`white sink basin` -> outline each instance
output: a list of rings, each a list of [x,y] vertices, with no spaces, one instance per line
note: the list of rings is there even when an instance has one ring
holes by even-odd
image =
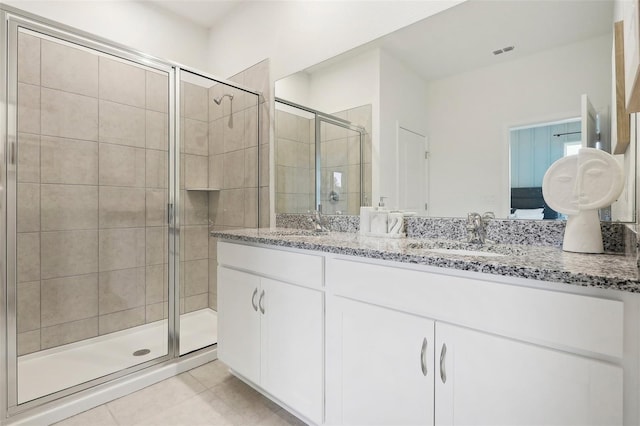
[[[469,256],[497,257],[502,257],[506,256],[505,254],[483,251],[472,250],[460,249],[434,248],[436,249],[427,249],[427,251],[432,252],[445,254],[449,254]]]

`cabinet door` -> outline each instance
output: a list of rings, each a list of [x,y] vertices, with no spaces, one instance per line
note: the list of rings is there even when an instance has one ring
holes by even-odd
[[[260,279],[256,276],[222,267],[218,267],[218,358],[238,373],[254,383],[259,383],[260,375],[260,317],[258,305]]]
[[[357,301],[335,297],[328,312],[331,317],[329,333],[335,333],[335,338],[331,338],[331,359],[328,363],[330,387],[327,392],[328,423],[360,425],[433,425],[434,415],[433,407],[434,395],[434,321]]]
[[[262,351],[261,386],[271,394],[292,408],[316,423],[323,423],[323,296],[322,292],[261,277],[262,291],[260,295],[259,308],[262,313],[261,331]]]
[[[604,362],[445,324],[436,323],[436,424],[443,425],[534,425],[563,424],[595,425],[600,424],[614,425],[622,423],[622,369]]]

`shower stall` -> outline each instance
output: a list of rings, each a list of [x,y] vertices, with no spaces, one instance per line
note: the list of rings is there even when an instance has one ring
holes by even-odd
[[[2,63],[9,64],[2,72],[2,139],[1,210],[3,227],[1,308],[2,314],[2,413],[11,417],[60,403],[119,379],[196,356],[205,361],[215,358],[216,330],[216,244],[209,239],[210,227],[258,227],[258,160],[261,96],[258,92],[101,40],[85,33],[2,6]]]

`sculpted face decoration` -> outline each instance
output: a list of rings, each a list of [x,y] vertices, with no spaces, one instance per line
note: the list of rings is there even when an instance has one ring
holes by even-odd
[[[624,181],[623,170],[614,157],[603,151],[592,148],[581,148],[578,154],[565,157],[553,163],[544,176],[542,185],[544,199],[551,208],[569,216],[565,233],[563,248],[568,251],[599,253],[603,251],[601,234],[598,213],[598,209],[608,206],[614,202],[620,195],[623,189]]]

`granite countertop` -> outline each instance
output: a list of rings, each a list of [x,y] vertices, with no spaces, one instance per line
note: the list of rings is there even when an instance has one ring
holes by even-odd
[[[640,293],[640,278],[636,259],[622,254],[584,254],[563,252],[560,248],[548,246],[516,245],[499,244],[486,246],[481,250],[506,254],[502,256],[472,256],[455,254],[455,250],[430,251],[429,248],[447,249],[474,248],[463,242],[410,238],[394,239],[362,236],[356,233],[344,232],[331,232],[321,235],[315,235],[312,231],[287,228],[251,229],[212,231],[211,236],[227,240],[255,243],[371,258],[469,271],[585,286],[613,289]]]

